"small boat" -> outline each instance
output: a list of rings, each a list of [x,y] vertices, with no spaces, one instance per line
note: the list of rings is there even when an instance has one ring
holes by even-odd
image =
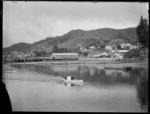
[[[76,79],[72,76],[69,76],[65,77],[66,78],[62,80],[65,82],[72,83],[74,84],[83,83],[83,80],[80,80]]]

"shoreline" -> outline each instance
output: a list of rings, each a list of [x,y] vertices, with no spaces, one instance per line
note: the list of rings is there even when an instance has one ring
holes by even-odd
[[[11,63],[3,64],[4,66],[7,65],[12,66],[10,65],[17,64],[27,64],[42,65],[65,65],[65,66],[67,65],[71,67],[72,66],[90,66],[101,67],[105,68],[103,67],[113,67],[117,68],[128,67],[128,66],[133,67],[141,67],[148,68],[148,62],[149,62],[148,60],[142,61],[125,62],[117,61],[103,62],[105,61],[98,61],[92,60],[94,61],[48,61],[44,62],[46,61],[40,62],[25,62],[15,63]]]
[[[112,60],[100,60],[96,59],[98,60],[94,59],[81,59],[83,60],[78,60],[74,61],[64,60],[50,61],[42,61],[28,62],[14,62],[10,63],[12,62],[8,63],[2,63],[5,64],[30,64],[31,62],[31,64],[35,63],[39,64],[37,63],[47,63],[62,64],[64,63],[67,64],[65,63],[69,64],[67,63],[72,64],[81,64],[93,62],[91,63],[95,64],[102,64],[107,63],[105,64],[110,63],[116,64],[129,63],[137,63],[144,62],[148,62],[148,60],[138,60],[132,61],[134,60],[126,61],[122,60],[118,61]]]

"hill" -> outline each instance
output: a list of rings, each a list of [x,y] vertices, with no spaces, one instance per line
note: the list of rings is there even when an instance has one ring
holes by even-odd
[[[53,45],[58,45],[59,48],[76,48],[78,44],[80,44],[84,47],[92,45],[96,45],[111,44],[119,44],[127,42],[130,43],[135,43],[136,39],[136,28],[134,27],[132,28],[120,29],[106,28],[91,30],[86,31],[84,30],[76,29],[78,30],[73,30],[69,32],[68,33],[61,36],[52,37],[48,37],[45,39],[36,42],[31,45],[31,44],[24,43],[24,45],[19,43],[17,44],[12,45],[12,46],[7,48],[7,49],[4,48],[4,50],[9,50],[10,51],[28,49],[28,48],[33,49],[37,48],[40,46],[46,47],[48,49],[52,48]]]
[[[99,41],[101,45],[102,44],[112,44],[110,43],[119,44],[125,42],[130,42],[130,43],[134,42],[135,38],[134,39],[135,35],[136,37],[135,28],[122,29],[117,29],[106,28],[102,29],[99,29],[87,31],[79,30],[74,30],[68,33],[67,36],[69,40],[66,42],[64,42],[58,45],[61,47],[66,47],[64,48],[70,47],[68,48],[75,47],[76,47],[77,44],[82,43],[83,47],[87,47],[86,46]]]
[[[29,49],[30,49],[31,45],[31,44],[20,42],[21,43],[13,44],[12,46],[5,48],[3,48],[3,51],[6,52],[19,51],[23,51]]]

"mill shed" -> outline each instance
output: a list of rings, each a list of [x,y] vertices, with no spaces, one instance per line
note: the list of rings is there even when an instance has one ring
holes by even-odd
[[[79,54],[77,53],[54,53],[51,55],[51,59],[54,60],[78,60],[79,58]]]

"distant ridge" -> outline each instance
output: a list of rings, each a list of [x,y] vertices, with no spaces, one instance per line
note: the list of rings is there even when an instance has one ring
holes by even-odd
[[[31,46],[32,45],[27,43],[21,42],[20,43],[14,44],[9,47],[3,48],[3,51],[6,52],[18,51],[22,51],[28,49],[30,49]]]

